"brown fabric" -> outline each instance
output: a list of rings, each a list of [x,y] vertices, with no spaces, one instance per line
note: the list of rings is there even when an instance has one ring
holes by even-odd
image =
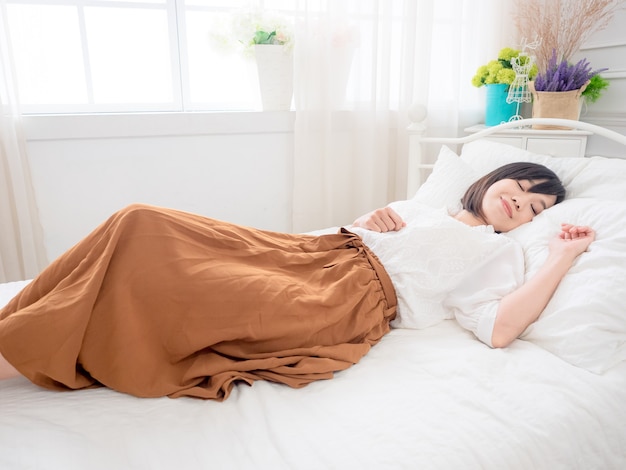
[[[46,269],[0,312],[0,353],[32,382],[51,389],[77,389],[101,384],[140,397],[179,396],[225,399],[236,381],[272,380],[297,388],[317,379],[325,379],[357,362],[389,329],[389,321],[394,317],[396,301],[393,287],[382,266],[356,235],[346,232],[326,236],[294,235],[269,232],[239,226],[183,212],[136,204],[118,212]]]

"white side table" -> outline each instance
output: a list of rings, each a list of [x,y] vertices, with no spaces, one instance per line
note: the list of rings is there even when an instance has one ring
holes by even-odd
[[[584,157],[587,143],[587,137],[593,133],[581,130],[537,130],[529,128],[522,129],[507,129],[491,135],[485,138],[492,141],[499,142],[521,148],[535,153],[559,157]],[[488,128],[485,125],[474,125],[463,130],[467,133],[472,134]]]

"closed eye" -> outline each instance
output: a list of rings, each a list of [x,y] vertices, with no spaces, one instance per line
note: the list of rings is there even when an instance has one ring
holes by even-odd
[[[527,191],[522,185],[520,181],[518,179],[517,183],[519,187],[523,192],[527,192]],[[534,216],[538,215],[538,213],[532,204],[530,206],[532,212]]]

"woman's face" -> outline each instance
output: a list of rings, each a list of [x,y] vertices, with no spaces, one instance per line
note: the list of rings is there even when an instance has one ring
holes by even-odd
[[[541,181],[502,179],[490,186],[487,190],[482,202],[482,209],[486,223],[492,225],[497,232],[507,232],[525,223],[529,222],[538,214],[555,204],[556,196],[529,192],[530,188]]]

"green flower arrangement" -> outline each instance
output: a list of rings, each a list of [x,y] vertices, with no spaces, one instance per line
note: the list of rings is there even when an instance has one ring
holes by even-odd
[[[609,87],[610,82],[599,74],[596,74],[590,78],[589,83],[581,95],[587,102],[592,103],[596,102],[607,88]]]
[[[515,58],[519,58],[520,64],[524,65],[529,58],[527,55],[520,56],[520,51],[510,48],[503,48],[499,53],[497,59],[489,62],[485,65],[479,67],[471,82],[473,86],[478,87],[491,84],[503,84],[510,85],[514,81],[516,74],[512,67],[511,59]],[[537,67],[534,63],[529,73],[529,79],[532,80],[538,73]]]

